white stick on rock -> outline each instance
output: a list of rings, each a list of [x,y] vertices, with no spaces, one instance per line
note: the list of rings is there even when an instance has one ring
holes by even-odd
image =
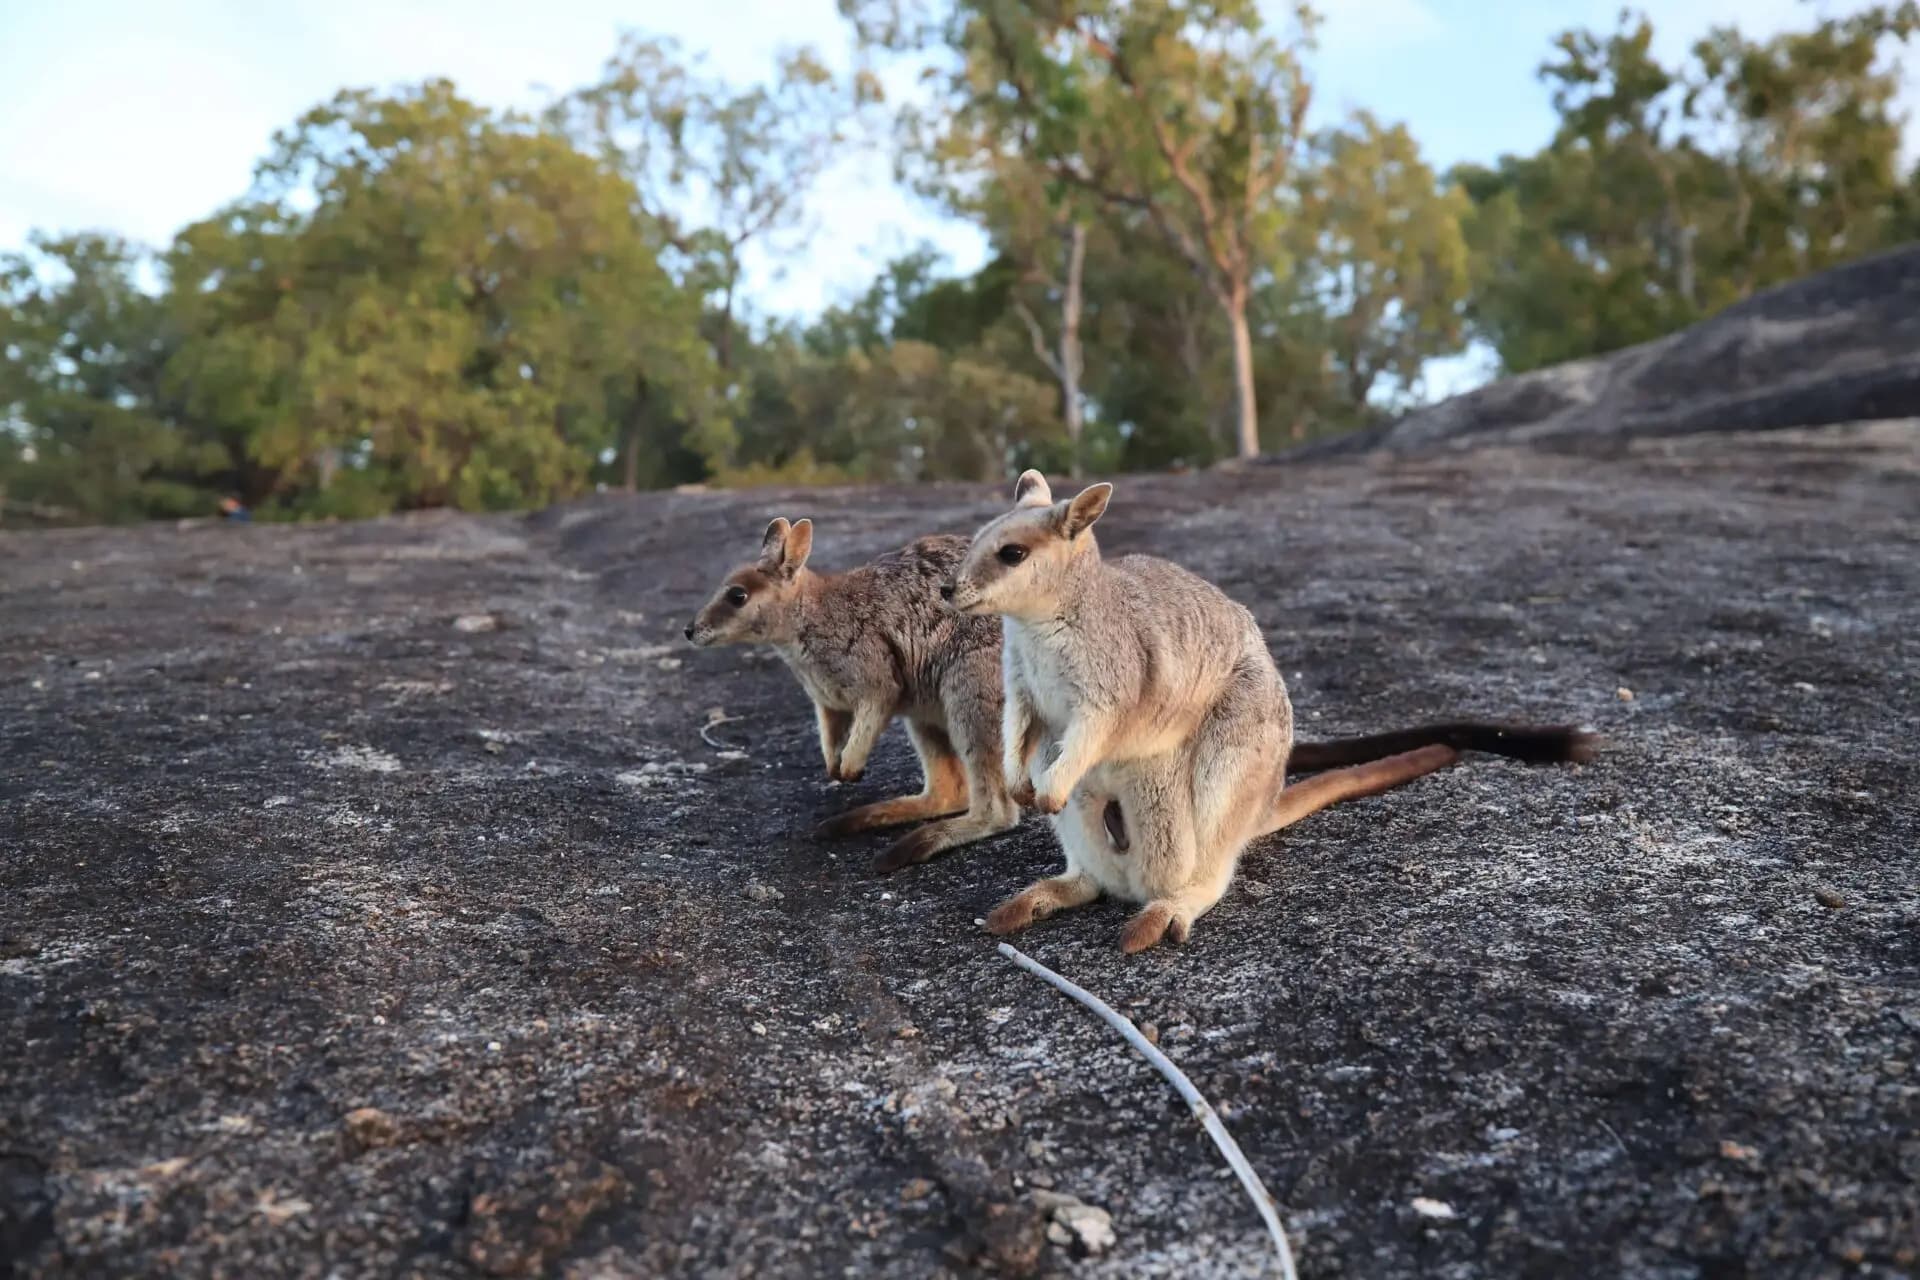
[[[1143,1036],[1133,1023],[1093,994],[1036,961],[1004,941],[997,948],[1012,961],[1090,1009],[1122,1035],[1128,1043],[1151,1062],[1186,1101],[1242,1183],[1265,1222],[1277,1250],[1284,1280],[1297,1280],[1292,1256],[1275,1202],[1214,1110],[1177,1066]]]

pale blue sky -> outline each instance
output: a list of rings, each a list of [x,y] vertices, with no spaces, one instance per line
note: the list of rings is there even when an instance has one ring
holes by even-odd
[[[444,74],[471,96],[493,104],[526,104],[591,79],[624,27],[676,35],[736,81],[760,77],[782,44],[810,42],[844,65],[848,38],[830,0],[627,0],[543,0],[532,4],[489,0],[289,0],[273,5],[250,0],[0,0],[0,249],[22,245],[30,229],[110,228],[155,244],[244,190],[272,131],[345,85],[386,86]],[[1547,94],[1532,74],[1554,33],[1571,25],[1611,26],[1620,0],[1321,0],[1328,15],[1316,64],[1320,120],[1364,104],[1386,119],[1407,120],[1437,166],[1537,147],[1552,128]],[[770,311],[808,314],[861,288],[886,258],[930,237],[964,270],[978,261],[979,241],[968,229],[944,225],[894,188],[883,159],[853,160],[830,177],[812,202],[818,228],[781,260],[752,262],[755,302]],[[1735,22],[1751,34],[1772,32],[1826,6],[1801,0],[1658,0],[1649,7],[1666,52],[1676,52],[1715,23]]]

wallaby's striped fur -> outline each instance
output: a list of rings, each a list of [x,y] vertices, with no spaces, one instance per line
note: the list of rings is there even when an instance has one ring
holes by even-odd
[[[781,654],[814,704],[823,759],[829,778],[850,782],[860,778],[877,739],[895,715],[904,718],[925,778],[921,793],[855,808],[819,826],[821,837],[845,835],[925,819],[939,818],[895,841],[876,861],[876,869],[889,872],[1017,825],[1020,813],[1001,781],[999,737],[1001,713],[1000,628],[995,620],[960,618],[942,605],[937,588],[957,566],[968,545],[962,536],[929,536],[844,573],[819,574],[806,567],[812,544],[812,521],[774,519],[766,529],[759,558],[731,572],[684,633],[694,644],[767,643]]]

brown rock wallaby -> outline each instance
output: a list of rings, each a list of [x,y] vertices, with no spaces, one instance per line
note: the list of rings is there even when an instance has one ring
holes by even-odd
[[[1103,560],[1091,530],[1111,500],[1112,485],[1096,484],[1056,504],[1043,476],[1029,470],[1018,481],[1015,509],[982,527],[942,596],[963,616],[1004,618],[1003,768],[1009,793],[1049,814],[1066,857],[1066,873],[1039,882],[998,906],[986,920],[989,931],[1004,935],[1105,892],[1143,906],[1121,933],[1127,952],[1186,938],[1195,920],[1222,898],[1247,843],[1340,800],[1373,795],[1453,764],[1463,750],[1478,749],[1538,762],[1589,759],[1592,740],[1573,729],[1446,724],[1294,748],[1292,710],[1285,685],[1251,613],[1207,581],[1169,561],[1139,554]],[[1332,769],[1300,783],[1286,784],[1290,753],[1301,767]]]
[[[921,793],[856,808],[822,824],[817,833],[826,838],[952,814],[905,835],[876,859],[876,870],[889,872],[1013,827],[1021,816],[1002,783],[1000,761],[1001,682],[1000,625],[996,618],[961,618],[943,606],[937,588],[959,565],[968,540],[956,535],[926,537],[847,572],[822,574],[807,568],[813,534],[812,521],[776,518],[766,527],[759,557],[731,572],[684,633],[693,644],[766,643],[780,653],[814,704],[827,777],[851,783],[861,776],[877,739],[895,715],[904,718],[925,777]]]

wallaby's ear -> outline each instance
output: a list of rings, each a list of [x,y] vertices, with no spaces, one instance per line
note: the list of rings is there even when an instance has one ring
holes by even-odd
[[[1017,508],[1050,506],[1053,500],[1050,488],[1041,472],[1030,469],[1022,473],[1017,483],[1015,496]]]
[[[779,570],[785,558],[787,537],[790,531],[790,524],[785,518],[776,517],[769,523],[763,536],[760,553],[760,567],[770,571]]]
[[[786,536],[785,543],[786,551],[782,571],[788,576],[796,575],[805,564],[810,554],[813,537],[813,526],[810,519],[804,517],[792,525]]]
[[[1092,526],[1106,510],[1113,491],[1112,484],[1103,482],[1088,487],[1065,504],[1060,524],[1063,535],[1070,540]]]
[[[785,578],[792,578],[804,564],[811,550],[812,536],[812,524],[808,518],[791,525],[785,518],[776,518],[769,523],[763,537],[759,565],[763,572]]]

